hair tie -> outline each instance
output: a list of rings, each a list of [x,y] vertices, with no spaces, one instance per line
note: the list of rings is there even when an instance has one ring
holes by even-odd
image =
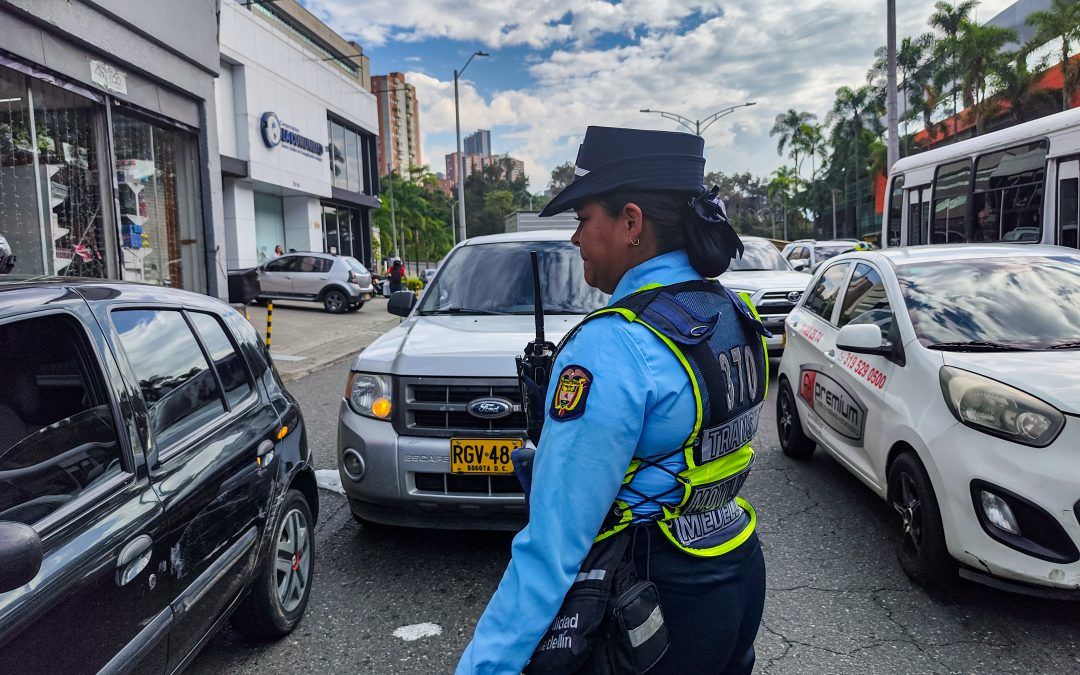
[[[692,211],[692,218],[705,228],[718,228],[725,250],[732,252],[729,258],[743,255],[744,247],[742,242],[727,216],[725,205],[719,194],[719,188],[716,184],[709,190],[702,188],[702,192],[689,200]]]

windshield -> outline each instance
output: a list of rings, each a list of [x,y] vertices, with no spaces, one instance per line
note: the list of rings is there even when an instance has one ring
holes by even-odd
[[[545,314],[586,314],[607,304],[608,295],[586,285],[583,274],[583,264],[577,249],[568,242],[510,242],[472,245],[459,248],[445,261],[437,278],[423,296],[419,310],[419,314],[530,314],[534,312],[533,286],[530,251],[538,250],[542,298]]]
[[[728,271],[757,271],[790,270],[790,266],[773,244],[767,241],[751,240],[744,240],[745,249],[742,256],[731,260]]]
[[[816,246],[816,251],[819,263],[835,256],[855,250],[855,245],[843,245],[841,246]]]
[[[1024,256],[975,260],[954,260],[930,263],[915,263],[897,267],[897,274],[917,337],[924,346],[943,349],[984,349],[995,348],[1032,349],[1065,348],[1080,341],[1080,255],[1065,254],[1058,256]]]
[[[343,257],[348,267],[354,271],[361,274],[367,274],[368,271],[359,261],[352,257]]]

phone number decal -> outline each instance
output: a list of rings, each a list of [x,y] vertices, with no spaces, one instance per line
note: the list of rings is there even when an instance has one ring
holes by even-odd
[[[812,325],[806,325],[801,328],[800,334],[814,344],[818,344],[823,336],[823,332]]]
[[[883,389],[887,380],[886,374],[870,366],[870,364],[853,353],[848,352],[844,352],[841,358],[841,364],[858,377],[863,379],[873,386],[879,389]]]

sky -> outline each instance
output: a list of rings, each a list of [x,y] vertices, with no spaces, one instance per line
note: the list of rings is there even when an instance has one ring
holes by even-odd
[[[579,0],[301,0],[308,9],[339,33],[360,43],[371,60],[372,73],[403,72],[418,91],[423,160],[434,171],[445,171],[444,155],[455,150],[453,75],[477,49],[491,54],[473,59],[460,81],[462,137],[478,128],[491,129],[493,151],[524,159],[532,192],[545,191],[553,167],[574,159],[587,125],[624,126],[644,129],[681,130],[677,123],[639,110],[647,108],[674,112],[691,119],[703,119],[721,109],[751,101],[756,105],[735,110],[704,131],[707,171],[770,173],[787,160],[776,153],[776,139],[767,135],[777,115],[790,108],[812,112],[823,122],[838,87],[863,85],[876,48],[886,42],[885,0]],[[897,0],[898,39],[926,31],[934,0]],[[984,0],[975,11],[982,23],[1012,4],[1014,0]]]

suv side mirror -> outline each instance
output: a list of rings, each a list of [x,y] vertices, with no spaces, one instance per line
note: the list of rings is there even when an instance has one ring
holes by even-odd
[[[808,261],[800,259],[800,260],[791,261],[791,266],[794,271],[807,271],[809,266]]]
[[[892,345],[885,341],[881,328],[875,324],[849,324],[840,329],[836,339],[837,348],[854,353],[886,356],[890,356],[893,351]]]
[[[407,291],[403,290],[392,293],[389,299],[387,307],[387,312],[403,317],[407,317],[411,312],[417,301],[416,294],[412,291]]]
[[[0,521],[0,593],[5,593],[27,584],[37,576],[43,561],[43,553],[42,544],[36,530],[22,523],[10,521]]]

